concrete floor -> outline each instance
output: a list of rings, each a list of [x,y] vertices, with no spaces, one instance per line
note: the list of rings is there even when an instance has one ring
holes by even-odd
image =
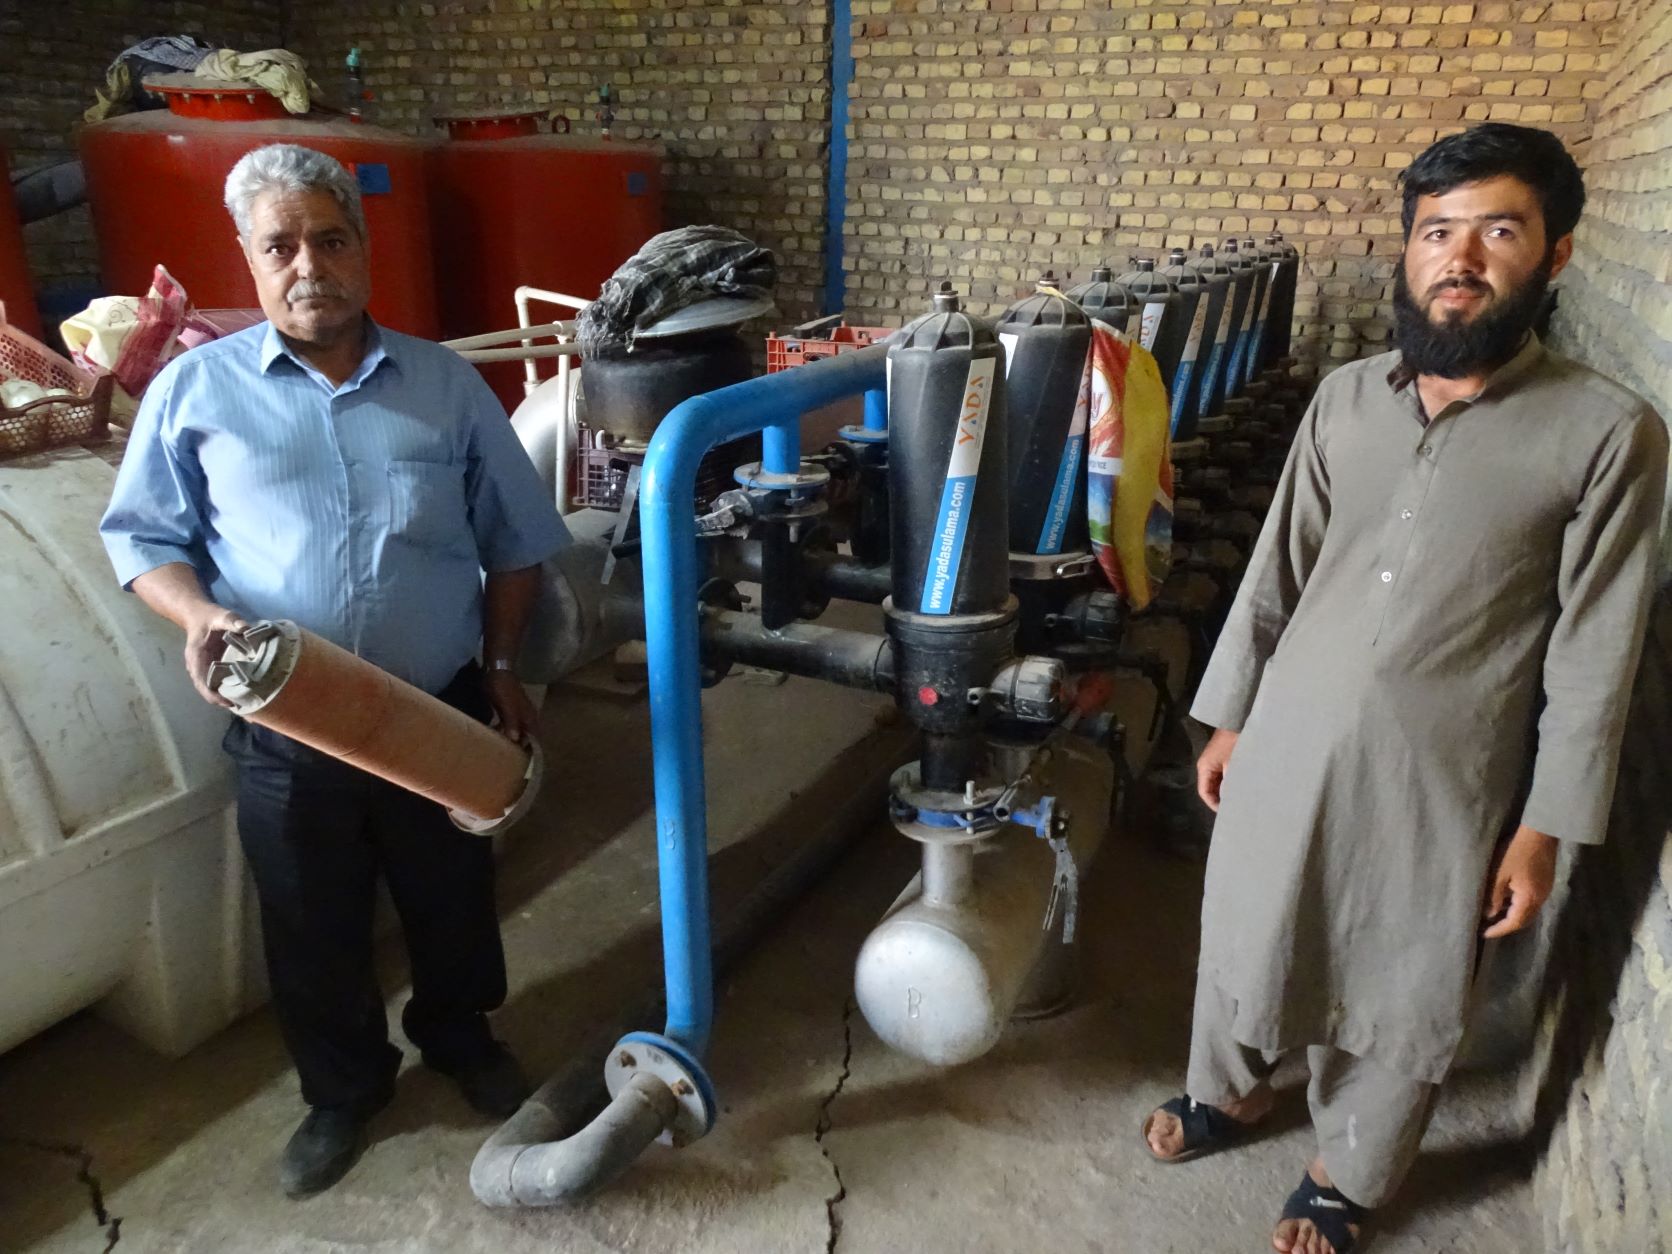
[[[256,1013],[178,1062],[150,1056],[92,1017],[80,1016],[0,1059],[0,1248],[54,1253],[108,1249],[114,1218],[119,1251],[403,1251],[680,1251],[696,1254],[940,1251],[1258,1251],[1310,1152],[1301,1076],[1293,1076],[1271,1133],[1241,1150],[1177,1168],[1151,1163],[1136,1134],[1142,1115],[1179,1088],[1187,1038],[1200,871],[1128,837],[1110,844],[1083,894],[1086,988],[1075,1009],[1053,1020],[1016,1026],[986,1059],[939,1073],[885,1051],[850,1007],[852,960],[862,938],[912,872],[915,849],[877,823],[722,985],[711,1065],[724,1112],[713,1134],[681,1152],[653,1146],[630,1174],[595,1201],[561,1212],[488,1212],[471,1198],[465,1173],[487,1131],[440,1078],[409,1066],[362,1162],[331,1192],[298,1204],[278,1194],[274,1160],[300,1109],[270,1014]],[[547,816],[548,844],[525,837],[506,856],[507,941],[516,986],[499,1027],[535,1071],[601,1063],[599,1039],[658,978],[644,761],[619,745],[643,743],[643,708],[571,697],[548,720],[548,738],[569,750],[568,788],[607,776],[616,789]],[[712,743],[718,912],[808,833],[862,813],[901,743],[875,702],[792,681],[789,690],[730,682],[708,695],[725,713]],[[1538,1247],[1523,1166],[1503,1121],[1509,1084],[1467,1077],[1448,1089],[1404,1199],[1386,1211],[1375,1251],[1524,1254]],[[834,772],[812,761],[818,744],[847,754]],[[786,737],[781,713],[795,702],[803,731]],[[749,817],[779,808],[789,808],[758,830]],[[100,1193],[96,1218],[80,1153]]]

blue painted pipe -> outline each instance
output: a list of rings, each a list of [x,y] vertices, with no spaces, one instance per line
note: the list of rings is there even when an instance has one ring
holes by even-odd
[[[650,443],[643,468],[640,500],[645,609],[667,1014],[665,1034],[700,1058],[705,1052],[714,1017],[708,905],[706,804],[702,750],[697,611],[699,569],[692,507],[698,463],[713,445],[763,430],[765,469],[772,473],[775,458],[793,471],[799,460],[799,415],[858,393],[883,389],[887,347],[876,345],[713,391],[681,403],[662,421]]]
[[[866,430],[882,432],[887,430],[887,394],[885,388],[867,390],[864,399],[864,414],[863,425]]]
[[[800,465],[800,414],[796,413],[791,418],[776,420],[762,429],[762,471],[769,475],[792,475],[798,473]]]
[[[829,0],[831,99],[826,190],[826,219],[824,235],[824,281],[823,312],[827,315],[841,313],[845,305],[844,235],[847,194],[848,130],[850,107],[850,85],[856,72],[852,48],[852,23],[851,0]]]

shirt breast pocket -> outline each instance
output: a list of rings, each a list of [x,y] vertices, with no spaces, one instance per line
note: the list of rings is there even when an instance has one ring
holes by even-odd
[[[454,554],[475,554],[475,540],[471,529],[462,466],[447,463],[392,459],[387,466],[391,537],[417,549]]]

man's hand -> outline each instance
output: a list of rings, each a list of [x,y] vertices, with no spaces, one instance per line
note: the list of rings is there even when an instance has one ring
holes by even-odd
[[[1522,824],[1501,851],[1492,872],[1483,915],[1489,925],[1483,932],[1484,938],[1495,939],[1519,931],[1531,922],[1550,895],[1554,886],[1558,845],[1556,838]]]
[[[157,567],[135,578],[131,585],[134,592],[151,610],[179,627],[186,635],[184,658],[187,674],[200,696],[208,703],[223,708],[232,707],[207,685],[207,674],[212,663],[219,660],[224,649],[224,631],[244,629],[249,625],[236,613],[220,606],[208,597],[194,568],[185,562],[173,562]]]
[[[486,671],[484,683],[487,695],[498,717],[500,732],[519,744],[528,744],[538,735],[538,712],[513,672],[501,669]]]
[[[224,633],[229,630],[241,630],[249,626],[238,614],[206,601],[203,606],[191,613],[184,623],[186,638],[184,656],[187,673],[200,696],[210,704],[230,709],[232,705],[207,685],[207,677],[211,664],[219,660],[225,648]]]
[[[1218,813],[1220,802],[1220,793],[1223,777],[1238,739],[1239,732],[1216,728],[1197,762],[1198,795],[1211,811]]]

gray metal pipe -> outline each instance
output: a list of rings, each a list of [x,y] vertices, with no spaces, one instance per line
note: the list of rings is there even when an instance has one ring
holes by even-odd
[[[699,622],[699,640],[702,653],[710,659],[737,662],[824,680],[863,690],[889,692],[894,686],[891,642],[887,637],[859,631],[796,622],[775,630],[767,629],[757,614],[704,606]]]
[[[536,1095],[482,1145],[471,1166],[471,1189],[483,1204],[500,1208],[562,1205],[585,1197],[617,1178],[674,1119],[679,1104],[671,1089],[655,1076],[641,1073],[629,1080],[601,1113],[577,1133],[565,1139],[555,1139],[561,1130],[559,1117]]]
[[[553,683],[624,641],[643,637],[642,581],[636,557],[621,558],[611,583],[604,582],[618,516],[607,511],[582,509],[565,517],[573,542],[542,564],[540,581],[517,661],[517,675],[527,683]]]
[[[923,901],[936,907],[952,908],[966,902],[973,887],[976,851],[972,843],[956,844],[926,844],[922,851],[921,888]]]

